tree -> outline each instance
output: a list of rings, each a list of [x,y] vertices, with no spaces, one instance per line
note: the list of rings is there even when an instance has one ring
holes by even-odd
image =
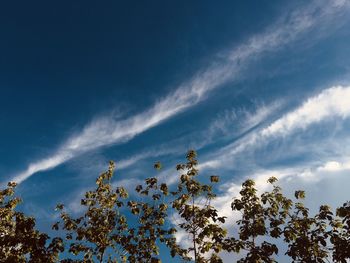
[[[15,210],[22,200],[17,197],[13,197],[15,191],[16,183],[10,182],[4,190],[0,190],[0,261],[9,263],[18,262],[57,262],[59,253],[64,251],[62,239],[58,238],[50,239],[48,235],[35,229],[35,219]]]
[[[177,191],[171,193],[176,198],[172,202],[172,206],[179,215],[181,222],[178,227],[190,235],[191,245],[186,249],[187,259],[192,252],[195,262],[222,262],[218,254],[222,249],[222,242],[226,235],[226,230],[219,224],[225,222],[225,217],[220,217],[216,209],[211,204],[211,200],[216,197],[212,190],[213,184],[219,181],[219,176],[211,176],[210,180],[212,184],[201,184],[196,178],[198,174],[196,152],[192,150],[187,153],[187,163],[177,165],[177,170],[182,171],[179,182],[177,187]],[[210,255],[206,259],[206,254]]]
[[[330,224],[332,228],[330,232],[330,241],[333,246],[332,251],[332,257],[335,263],[336,262],[346,263],[349,258],[350,260],[350,202],[348,201],[336,210],[336,215],[340,218],[331,220]]]
[[[233,231],[232,224],[226,225],[227,219],[219,214],[218,209],[211,204],[216,195],[213,190],[220,177],[212,175],[209,179],[210,183],[202,183],[199,177],[198,164],[196,152],[192,150],[187,153],[186,163],[178,164],[176,168],[180,172],[177,185],[170,186],[154,177],[146,178],[144,183],[137,186],[130,196],[122,186],[115,187],[112,183],[115,167],[114,162],[110,162],[108,170],[97,177],[95,190],[87,191],[81,202],[84,211],[80,217],[72,217],[62,204],[57,205],[61,219],[53,225],[53,229],[61,231],[59,235],[64,234],[64,240],[59,237],[51,238],[35,228],[35,219],[19,211],[17,207],[22,201],[14,196],[16,184],[11,182],[0,193],[0,262],[63,262],[142,262],[160,263],[160,244],[167,246],[172,257],[178,256],[186,261],[205,262],[222,262],[221,252],[238,254],[241,258],[238,262],[270,263],[277,262],[277,256],[283,252],[293,262],[336,262],[345,263],[350,260],[350,202],[346,202],[333,213],[329,206],[323,204],[315,215],[311,215],[309,210],[302,202],[305,197],[304,191],[295,191],[295,200],[285,196],[274,177],[268,179],[271,189],[259,195],[254,181],[249,179],[244,182],[237,198],[232,199],[231,209],[242,214],[234,224],[239,227],[237,233]],[[178,230],[184,232],[189,236],[190,245],[177,244],[175,236]],[[73,255],[63,259],[63,250],[67,251]],[[175,224],[169,219],[170,214],[178,220]],[[157,170],[161,169],[161,165],[158,161],[154,166]],[[285,251],[278,244],[284,243]]]
[[[327,220],[332,220],[332,213],[329,207],[325,205],[321,206],[318,214],[313,217],[309,217],[309,210],[302,202],[296,202],[294,205],[294,211],[290,216],[289,220],[286,225],[283,232],[288,248],[286,254],[292,258],[292,262],[321,262],[326,262],[329,254],[328,252],[327,241],[330,233],[327,230]],[[303,191],[296,191],[295,196],[298,200],[304,198],[305,194]]]
[[[245,257],[238,262],[277,262],[275,258],[279,251],[277,245],[266,240],[277,239],[282,243],[281,237],[287,246],[285,254],[291,258],[292,262],[312,262],[316,263],[329,262],[330,258],[335,262],[347,262],[350,258],[350,206],[349,202],[343,204],[343,206],[337,209],[337,217],[334,217],[330,207],[326,205],[321,205],[319,211],[315,216],[310,216],[309,209],[301,202],[305,197],[305,192],[299,190],[295,192],[296,203],[284,196],[280,187],[276,185],[277,179],[271,176],[267,182],[273,185],[273,189],[258,196],[254,181],[250,180],[245,181],[240,192],[241,198],[236,198],[232,203],[232,209],[241,212],[241,218],[236,222],[239,227],[239,241],[232,238],[227,239],[225,245],[225,250],[231,252],[240,252],[240,248],[246,251]]]
[[[128,206],[130,207],[133,214],[138,216],[138,224],[135,229],[136,238],[135,239],[135,246],[133,249],[132,258],[136,260],[135,262],[153,262],[157,263],[162,261],[158,258],[159,252],[159,243],[163,243],[176,254],[184,258],[185,251],[180,248],[176,242],[174,235],[177,230],[173,227],[166,223],[169,211],[166,197],[168,197],[169,193],[168,187],[166,183],[159,183],[156,177],[146,178],[144,185],[137,185],[135,191],[145,198],[145,200],[139,201],[129,201]],[[156,163],[154,166],[158,171],[161,167],[160,163]]]
[[[76,256],[83,253],[84,260],[76,260],[73,262],[93,262],[97,260],[100,262],[108,261],[109,262],[160,262],[158,241],[159,241],[176,250],[180,255],[182,250],[178,249],[173,234],[177,231],[173,228],[168,228],[164,227],[167,214],[168,205],[161,201],[161,197],[167,195],[168,192],[166,184],[158,185],[156,178],[149,178],[145,180],[145,185],[140,185],[136,187],[136,192],[146,197],[150,197],[152,200],[140,201],[136,201],[130,198],[126,190],[122,187],[113,188],[111,181],[114,173],[115,166],[114,162],[110,162],[108,170],[100,175],[96,181],[97,187],[95,190],[86,192],[85,198],[81,200],[81,205],[86,208],[83,216],[76,218],[71,217],[68,212],[64,211],[64,205],[58,205],[57,207],[61,212],[61,221],[57,222],[52,226],[56,230],[63,229],[66,233],[66,239],[69,244],[69,252]],[[129,225],[126,218],[135,216],[138,220],[133,225]],[[71,259],[67,259],[63,262],[71,262]],[[129,214],[126,208],[129,208]]]
[[[274,256],[278,254],[278,248],[276,244],[266,241],[264,237],[268,236],[273,239],[279,238],[283,232],[281,226],[285,223],[292,201],[281,194],[281,188],[275,185],[276,179],[275,177],[271,177],[267,182],[273,185],[272,191],[264,193],[259,197],[253,180],[246,180],[242,185],[242,189],[240,192],[241,198],[235,198],[231,205],[232,211],[241,211],[241,218],[236,222],[239,227],[239,240],[229,239],[226,243],[226,251],[233,251],[239,253],[242,248],[246,253],[245,257],[237,262],[277,262],[274,257]],[[232,240],[234,241],[232,245]]]
[[[96,261],[103,262],[106,257],[110,261],[121,261],[126,262],[125,251],[126,243],[129,237],[127,221],[126,217],[121,213],[120,209],[124,204],[124,200],[129,196],[124,188],[113,189],[110,182],[114,172],[115,164],[110,162],[108,170],[100,175],[96,181],[97,186],[95,190],[86,192],[85,197],[81,201],[81,205],[86,209],[83,216],[76,218],[71,217],[64,209],[63,205],[57,205],[57,209],[61,211],[61,221],[56,222],[52,228],[56,230],[62,229],[66,232],[65,239],[69,246],[69,252],[75,256],[83,254],[83,260],[75,260],[75,262],[92,262]],[[63,262],[70,262],[73,260],[67,259]]]

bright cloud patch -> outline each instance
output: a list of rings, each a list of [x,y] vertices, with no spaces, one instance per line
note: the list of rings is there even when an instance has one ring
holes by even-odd
[[[350,114],[350,87],[337,86],[323,91],[318,95],[307,100],[302,106],[279,119],[262,131],[262,136],[281,135],[285,135],[297,129],[304,129],[310,125],[321,121],[331,117],[336,117],[347,118]]]

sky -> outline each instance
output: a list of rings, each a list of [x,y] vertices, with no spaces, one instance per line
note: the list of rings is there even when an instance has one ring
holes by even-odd
[[[279,178],[281,186],[289,193],[297,189],[305,189],[307,194],[306,203],[315,211],[320,204],[327,203],[335,207],[349,199],[348,190],[350,183],[350,0],[278,1],[155,1],[86,1],[6,1],[0,9],[0,181],[2,185],[11,180],[19,183],[17,192],[25,201],[21,206],[22,210],[37,217],[38,227],[46,231],[56,217],[54,208],[57,203],[65,203],[73,215],[80,213],[79,200],[85,191],[94,187],[95,178],[107,167],[109,160],[115,160],[117,169],[113,183],[132,189],[146,177],[156,176],[172,185],[176,179],[175,165],[183,160],[188,149],[197,149],[201,175],[220,174],[219,196],[216,202],[222,214],[230,215],[230,202],[238,193],[240,184],[248,177],[256,180],[258,188],[263,192],[268,177],[273,175]],[[163,163],[163,170],[155,173],[153,165],[157,160]]]

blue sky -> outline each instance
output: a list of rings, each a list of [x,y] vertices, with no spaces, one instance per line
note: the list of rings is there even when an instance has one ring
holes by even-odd
[[[309,192],[308,204],[314,208],[325,202],[336,206],[348,199],[347,189],[350,171],[350,2],[346,0],[309,1],[223,1],[215,4],[211,1],[98,2],[86,1],[32,1],[5,2],[0,10],[1,55],[0,64],[0,182],[15,180],[20,183],[18,193],[26,200],[21,209],[37,216],[39,227],[46,230],[55,217],[53,209],[57,202],[66,203],[73,214],[79,212],[78,204],[82,193],[94,185],[94,178],[105,169],[109,159],[117,162],[116,184],[120,183],[132,189],[143,178],[156,175],[151,165],[156,161],[162,161],[164,169],[157,176],[171,183],[176,177],[175,164],[183,160],[187,150],[193,148],[198,151],[202,175],[217,174],[221,175],[220,197],[217,201],[222,213],[229,215],[231,198],[237,195],[238,185],[246,178],[255,178],[263,191],[267,176],[274,175],[280,177],[281,185],[289,191],[302,188]]]

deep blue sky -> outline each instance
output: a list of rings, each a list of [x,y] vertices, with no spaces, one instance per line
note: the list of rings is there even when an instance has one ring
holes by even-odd
[[[350,98],[349,92],[350,48],[350,4],[348,0],[294,1],[265,1],[134,1],[8,1],[1,4],[0,13],[0,183],[14,179],[20,182],[18,193],[26,200],[21,209],[37,216],[39,227],[45,230],[54,217],[53,207],[58,202],[65,202],[75,214],[81,193],[93,186],[95,177],[104,169],[111,158],[121,165],[115,182],[121,181],[131,189],[143,178],[154,175],[152,164],[160,159],[164,164],[164,170],[158,176],[169,181],[175,173],[174,165],[182,159],[189,148],[198,149],[203,174],[217,173],[221,175],[226,186],[221,189],[221,196],[235,195],[231,190],[245,177],[262,178],[269,174],[278,174],[286,187],[295,186],[310,189],[312,200],[322,200],[320,192],[325,191],[324,185],[329,185],[328,199],[335,203],[345,201],[346,192],[339,183],[350,168],[349,158]],[[329,176],[333,178],[330,187]]]
[[[1,75],[1,138],[6,138],[1,150],[8,153],[5,156],[7,165],[19,160],[19,156],[38,153],[30,147],[45,147],[60,142],[71,130],[84,124],[97,114],[121,108],[128,111],[135,111],[150,104],[160,95],[166,94],[172,87],[190,76],[213,55],[229,44],[250,34],[246,31],[259,30],[271,15],[275,15],[276,9],[269,0],[260,7],[253,3],[245,4],[238,7],[228,1],[214,7],[209,2],[197,1],[190,2],[186,1],[174,3],[163,1],[150,3],[142,2],[126,4],[118,1],[105,1],[103,4],[91,1],[29,2],[25,1],[19,2],[12,1],[2,5],[0,18],[2,40],[0,44],[2,54],[0,63]],[[7,151],[14,145],[18,148],[12,154]],[[250,23],[252,15],[259,23]]]

